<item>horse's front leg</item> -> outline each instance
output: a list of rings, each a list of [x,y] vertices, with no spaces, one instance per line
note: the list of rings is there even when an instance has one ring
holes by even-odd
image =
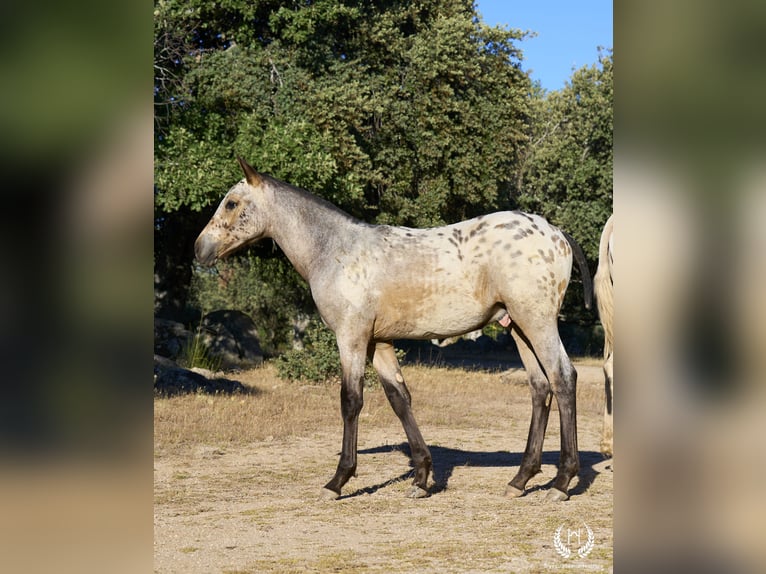
[[[325,486],[323,490],[323,498],[337,499],[340,495],[342,488],[356,472],[357,460],[358,419],[363,405],[363,382],[367,350],[367,342],[350,345],[345,343],[339,338],[338,342],[340,352],[342,371],[341,400],[341,410],[344,427],[341,455],[335,475]]]

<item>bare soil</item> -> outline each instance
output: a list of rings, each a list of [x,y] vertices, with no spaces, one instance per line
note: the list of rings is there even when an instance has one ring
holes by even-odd
[[[598,453],[603,399],[603,375],[598,361],[574,362],[578,371],[578,422],[581,472],[571,485],[569,502],[552,503],[545,500],[547,484],[555,477],[559,446],[559,427],[555,401],[545,442],[542,472],[529,482],[527,495],[517,499],[503,498],[505,486],[515,473],[524,450],[531,409],[524,371],[516,367],[501,371],[405,366],[403,370],[413,397],[413,410],[434,457],[434,480],[431,497],[415,500],[407,498],[411,469],[404,432],[379,388],[367,389],[360,424],[358,475],[346,485],[341,500],[320,500],[320,488],[335,473],[342,433],[338,385],[315,386],[281,381],[269,365],[232,376],[248,388],[248,393],[216,396],[200,394],[155,399],[155,573],[361,572],[612,572],[613,477],[611,463]]]

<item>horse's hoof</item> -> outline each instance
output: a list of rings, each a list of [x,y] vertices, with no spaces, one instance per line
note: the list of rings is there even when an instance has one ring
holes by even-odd
[[[324,488],[321,490],[320,497],[321,500],[336,500],[339,498],[340,494],[334,491],[327,488]]]
[[[517,498],[523,495],[525,491],[517,488],[509,484],[506,488],[505,493],[505,497],[510,498]]]
[[[569,499],[569,495],[562,491],[555,488],[551,488],[548,492],[546,496],[546,501],[556,502],[560,502],[565,501]]]
[[[429,496],[428,491],[418,486],[414,485],[410,490],[407,495],[408,498],[424,498]]]

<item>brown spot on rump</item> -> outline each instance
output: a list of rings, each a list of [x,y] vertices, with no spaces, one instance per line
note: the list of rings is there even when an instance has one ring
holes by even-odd
[[[482,235],[486,233],[486,227],[489,225],[485,222],[482,222],[479,224],[470,231],[469,235],[469,239],[474,237],[479,234],[483,234]]]
[[[542,258],[546,263],[553,263],[555,259],[555,255],[552,249],[548,249],[547,255],[542,249],[538,249],[538,252]]]
[[[562,279],[559,283],[558,287],[558,291],[560,300],[563,300],[563,297],[567,287],[567,281]]]
[[[556,234],[551,237],[551,239],[554,244],[559,252],[565,255],[568,255],[570,251],[570,247],[568,243],[565,238],[560,235]]]
[[[508,222],[494,225],[494,229],[506,229],[511,230],[519,226],[521,221],[515,220]]]
[[[533,234],[532,230],[526,228],[522,228],[512,237],[517,240],[518,240]]]

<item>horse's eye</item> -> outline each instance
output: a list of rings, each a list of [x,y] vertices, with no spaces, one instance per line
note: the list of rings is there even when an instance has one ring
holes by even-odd
[[[228,200],[225,205],[225,208],[228,210],[232,210],[237,207],[237,202],[233,200]]]

